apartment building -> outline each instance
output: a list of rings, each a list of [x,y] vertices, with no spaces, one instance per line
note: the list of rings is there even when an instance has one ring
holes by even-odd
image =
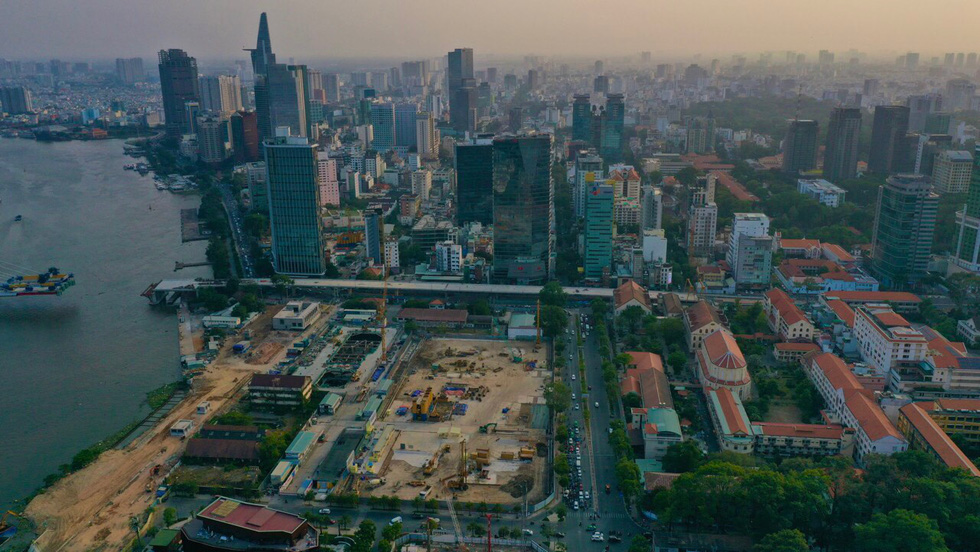
[[[769,327],[782,341],[801,342],[808,342],[813,340],[815,330],[812,322],[786,293],[779,289],[773,289],[765,293],[763,307],[766,314]]]
[[[897,363],[910,364],[925,360],[928,349],[928,343],[923,333],[914,328],[906,319],[886,305],[878,304],[871,304],[855,308],[854,335],[858,343],[858,348],[863,361],[883,373],[890,373]]]

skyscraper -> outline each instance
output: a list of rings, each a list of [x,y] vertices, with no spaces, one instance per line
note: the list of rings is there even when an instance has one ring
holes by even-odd
[[[688,214],[688,224],[686,242],[689,256],[705,259],[712,257],[717,227],[717,219],[718,209],[714,200],[715,176],[710,174],[706,176],[699,176],[695,185],[690,190],[690,196]]]
[[[197,117],[197,133],[200,160],[206,163],[217,164],[223,162],[227,156],[226,142],[225,138],[228,134],[228,121],[217,115],[210,114]]]
[[[906,103],[909,109],[909,130],[913,132],[923,132],[925,129],[926,118],[929,113],[937,112],[943,110],[943,99],[941,95],[935,94],[928,94],[924,95],[912,95],[908,96]]]
[[[241,88],[240,80],[237,76],[227,75],[199,77],[199,85],[202,110],[214,113],[223,113],[227,114],[242,109]]]
[[[0,112],[5,112],[12,115],[33,112],[32,97],[30,90],[20,85],[15,87],[0,87]]]
[[[494,216],[493,165],[493,137],[489,136],[479,136],[470,142],[458,142],[455,149],[454,164],[457,183],[457,225],[462,226],[470,222],[479,222],[486,225],[492,224]]]
[[[614,201],[614,192],[612,186],[593,181],[586,194],[584,252],[584,277],[589,280],[599,280],[608,275],[612,268],[613,209]]]
[[[258,161],[260,157],[259,150],[259,141],[257,120],[257,116],[255,112],[239,111],[232,115],[230,120],[231,128],[232,142],[235,162],[239,163]]]
[[[872,270],[884,286],[901,288],[914,283],[926,273],[934,235],[939,199],[933,191],[928,176],[901,174],[889,177],[884,185],[879,188],[872,245]]]
[[[732,231],[729,238],[729,246],[726,256],[726,260],[731,268],[732,276],[737,284],[750,285],[764,285],[770,282],[771,274],[773,242],[772,237],[768,235],[770,223],[769,217],[761,213],[735,213],[733,218]]]
[[[275,55],[272,51],[270,34],[268,26],[267,14],[263,11],[260,16],[260,21],[255,49],[245,49],[250,52],[253,71],[257,77],[266,73],[267,66],[276,63]]]
[[[339,75],[330,73],[330,74],[323,75],[323,85],[327,102],[336,102],[340,100],[340,88]]]
[[[600,154],[607,163],[616,163],[622,161],[622,139],[625,116],[625,109],[624,96],[620,94],[608,94],[602,125],[602,130],[600,148]]]
[[[970,184],[967,193],[967,202],[964,208],[956,213],[956,221],[958,226],[956,245],[952,259],[960,267],[975,273],[980,273],[980,145],[977,145],[974,154],[974,166]]]
[[[592,108],[589,94],[575,94],[572,109],[572,138],[573,140],[591,143],[592,139]]]
[[[449,94],[450,108],[450,124],[456,130],[462,132],[475,130],[477,99],[476,81],[474,77],[473,52],[472,48],[460,48],[448,53],[447,73],[447,89]]]
[[[137,57],[135,58],[118,58],[115,60],[116,68],[116,75],[119,82],[126,85],[131,85],[145,80],[142,58]]]
[[[418,104],[411,102],[404,102],[395,105],[395,145],[411,149],[417,149],[417,114],[419,110]]]
[[[448,53],[447,74],[447,88],[451,92],[461,87],[464,79],[474,79],[474,73],[473,50],[470,48],[458,48]]]
[[[304,137],[289,136],[287,129],[277,129],[275,138],[266,141],[264,149],[267,173],[267,186],[274,266],[278,273],[313,276],[321,275],[325,272],[324,248],[320,210],[319,183],[316,145]]]
[[[946,92],[943,108],[949,111],[953,111],[970,109],[972,100],[976,95],[977,86],[967,79],[960,78],[947,81]]]
[[[431,112],[427,111],[417,112],[415,121],[416,127],[416,143],[418,153],[424,157],[438,156],[438,149],[439,145],[436,133],[434,118]]]
[[[868,165],[868,171],[879,174],[892,174],[899,171],[898,167],[906,166],[909,149],[906,140],[909,128],[909,108],[905,106],[879,106],[875,107]]]
[[[371,147],[381,153],[385,153],[391,150],[395,145],[395,106],[391,103],[381,102],[371,103],[370,115],[374,133],[374,139],[372,142]]]
[[[641,230],[656,229],[661,229],[663,216],[663,197],[662,190],[651,185],[647,185],[642,187],[641,206]]]
[[[706,117],[694,117],[688,124],[686,146],[687,153],[702,154],[710,153],[714,151],[715,128],[715,118],[710,114]]]
[[[859,138],[861,126],[861,108],[852,108],[838,107],[833,109],[828,126],[823,172],[824,178],[833,181],[857,177],[857,170]]]
[[[160,50],[158,55],[159,61],[159,70],[165,120],[166,137],[177,140],[188,128],[185,106],[186,102],[199,102],[199,85],[196,59],[187,55],[183,50],[178,49]]]
[[[816,168],[817,152],[817,138],[819,126],[816,120],[791,120],[784,139],[782,168],[784,172],[795,175],[801,172],[809,171]]]
[[[595,182],[601,182],[604,180],[603,163],[602,159],[595,150],[589,150],[578,153],[575,162],[575,176],[573,192],[573,206],[576,217],[585,217],[586,207],[586,197],[589,190]]]
[[[493,277],[495,281],[521,284],[543,282],[553,273],[554,259],[554,211],[553,206],[554,188],[551,172],[552,145],[553,137],[549,134],[526,135],[497,137],[493,142],[494,240]]]
[[[312,136],[315,125],[311,125],[308,117],[310,98],[307,86],[308,80],[308,68],[304,65],[289,65],[277,63],[275,55],[272,51],[266,13],[260,15],[260,22],[255,50],[249,48],[255,77],[255,101],[260,139],[267,140],[279,127],[289,127],[291,134],[298,136]]]
[[[382,248],[383,238],[383,220],[381,213],[378,209],[368,209],[363,212],[365,227],[365,237],[364,237],[366,257],[374,262],[375,267],[383,265],[383,252]]]

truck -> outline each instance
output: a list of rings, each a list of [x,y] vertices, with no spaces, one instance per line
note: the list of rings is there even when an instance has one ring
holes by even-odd
[[[241,341],[233,345],[233,352],[240,354],[247,352],[251,348],[251,343],[248,341]]]
[[[431,485],[427,485],[424,489],[419,492],[419,497],[426,500],[431,493],[433,489]]]

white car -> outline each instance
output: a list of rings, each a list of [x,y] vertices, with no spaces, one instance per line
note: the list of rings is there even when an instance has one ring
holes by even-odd
[[[604,537],[602,533],[598,531],[597,531],[592,535],[591,540],[594,542],[602,542],[604,541]]]
[[[321,508],[323,509],[319,509],[319,514],[323,515],[327,515],[331,513],[331,510],[328,508]]]
[[[573,502],[573,509],[575,510],[579,510],[579,503],[577,500]]]
[[[572,374],[571,377],[572,381],[575,381],[577,378],[575,374]]]
[[[595,402],[594,405],[597,408],[599,408],[599,403],[597,402]]]

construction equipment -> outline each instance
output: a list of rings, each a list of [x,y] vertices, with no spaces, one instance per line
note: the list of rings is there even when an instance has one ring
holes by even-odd
[[[3,516],[0,520],[0,533],[4,532],[11,527],[7,521],[8,517],[12,516],[24,518],[22,515],[12,511],[6,511]]]
[[[447,504],[451,519],[453,524],[456,541],[457,549],[461,551],[466,551],[467,549],[462,540],[463,535],[455,509],[453,504],[455,499],[451,495],[447,501]]]
[[[422,472],[426,475],[430,475],[435,472],[438,467],[439,461],[441,454],[441,450],[436,450],[430,459],[425,465]]]
[[[487,552],[492,552],[492,534],[493,536],[492,527],[492,514],[487,513],[485,516],[487,520]]]
[[[483,425],[479,427],[479,433],[491,433],[491,428],[495,432],[498,424],[495,422]]]

